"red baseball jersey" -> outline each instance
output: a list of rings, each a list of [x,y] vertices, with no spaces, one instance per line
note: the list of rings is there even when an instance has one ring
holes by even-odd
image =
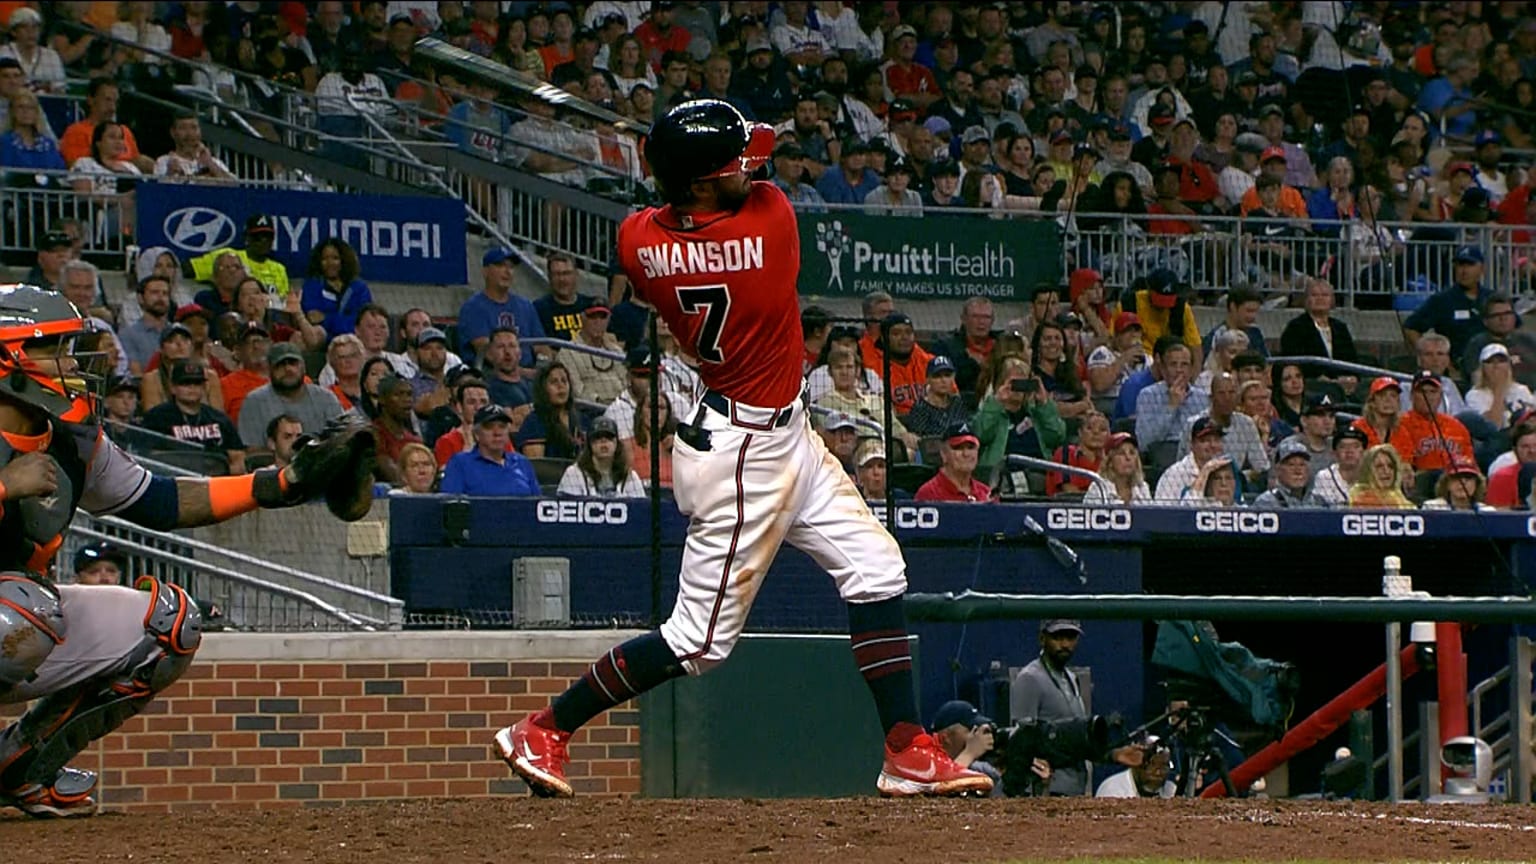
[[[685,351],[700,361],[699,374],[705,386],[747,405],[769,408],[786,406],[801,395],[803,346],[797,285],[800,251],[795,213],[784,193],[770,182],[754,182],[745,204],[736,213],[681,214],[669,207],[645,209],[628,217],[620,227],[618,243],[619,259],[637,298],[657,310]]]

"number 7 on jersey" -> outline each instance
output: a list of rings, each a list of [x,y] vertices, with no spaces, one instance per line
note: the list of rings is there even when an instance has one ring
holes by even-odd
[[[725,283],[701,286],[678,286],[676,290],[680,311],[688,315],[702,315],[703,320],[698,330],[695,351],[701,362],[722,363],[725,359],[720,344],[722,334],[730,305],[730,296]]]

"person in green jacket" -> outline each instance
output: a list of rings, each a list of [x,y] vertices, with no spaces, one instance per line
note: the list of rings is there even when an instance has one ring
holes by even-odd
[[[1042,457],[1067,441],[1067,427],[1050,394],[1022,357],[1004,360],[1001,379],[992,395],[986,398],[970,424],[982,443],[976,476],[984,480],[995,479],[998,469],[1009,453]]]

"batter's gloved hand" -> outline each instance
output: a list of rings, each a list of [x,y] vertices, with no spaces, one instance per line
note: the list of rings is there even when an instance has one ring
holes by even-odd
[[[294,456],[288,467],[282,470],[286,482],[275,496],[277,501],[264,501],[262,475],[273,469],[272,481],[277,480],[274,468],[258,472],[257,497],[263,506],[285,506],[314,500],[323,496],[330,511],[344,521],[358,521],[371,509],[373,475],[376,458],[376,439],[372,427],[360,416],[348,413],[330,422],[318,436],[301,436],[295,444]]]

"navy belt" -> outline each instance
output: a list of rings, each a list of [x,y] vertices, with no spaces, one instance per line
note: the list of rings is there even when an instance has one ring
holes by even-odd
[[[754,414],[768,413],[770,416],[764,421],[743,418],[734,401],[717,391],[706,390],[701,401],[703,405],[728,418],[733,424],[752,429],[765,430],[782,428],[788,425],[793,415],[793,405],[776,409],[752,408]]]

